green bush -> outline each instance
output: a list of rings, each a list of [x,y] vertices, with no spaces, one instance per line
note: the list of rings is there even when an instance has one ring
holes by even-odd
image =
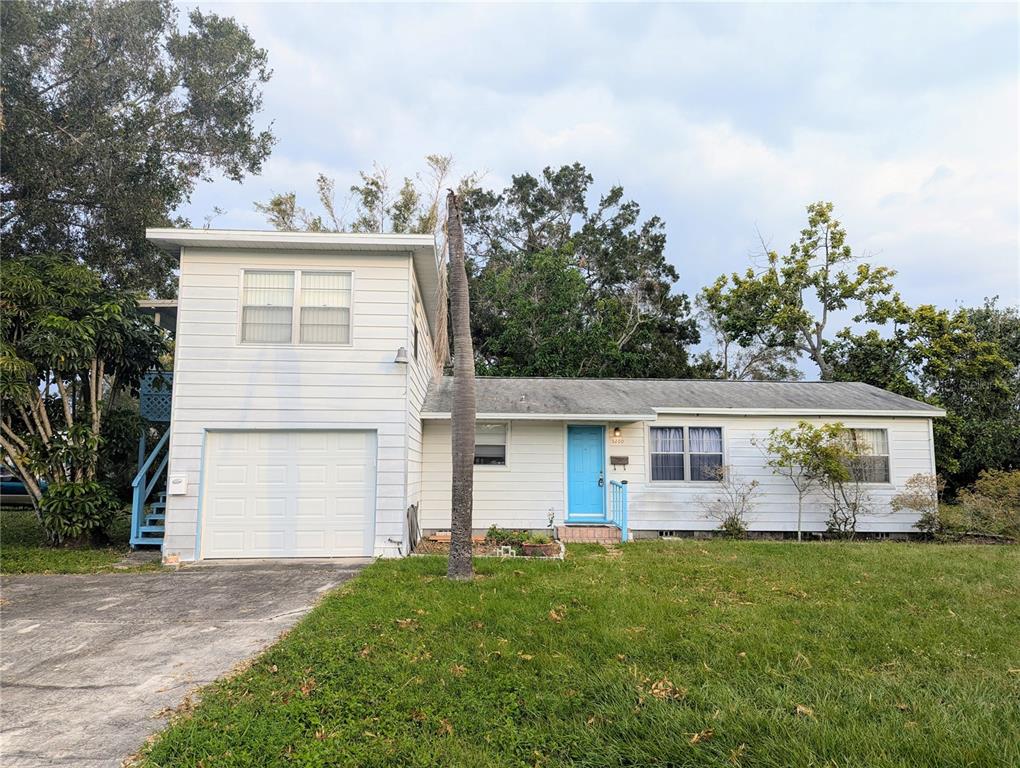
[[[83,543],[109,525],[121,505],[114,493],[105,486],[95,481],[80,482],[63,482],[51,484],[43,495],[40,505],[43,524],[50,536],[59,543],[69,542]]]
[[[960,492],[958,496],[959,505],[971,522],[972,527],[979,532],[1016,539],[1020,539],[1020,471],[985,470],[981,472],[977,481],[971,487]]]
[[[931,508],[924,509],[916,526],[921,531],[939,540],[953,541],[968,535],[999,537],[1020,541],[1020,469],[1010,472],[998,470],[982,471],[974,485],[960,492],[955,504],[939,504]]]
[[[521,531],[517,531],[498,528],[495,524],[488,529],[486,539],[491,542],[498,545],[508,545],[521,546],[527,538],[527,534]]]
[[[102,532],[108,544],[116,547],[128,545],[131,537],[131,512],[129,508],[125,510],[121,510],[114,514],[109,523],[104,527]]]
[[[524,538],[524,542],[530,544],[542,545],[551,543],[551,539],[549,535],[545,534],[541,534],[527,533]]]

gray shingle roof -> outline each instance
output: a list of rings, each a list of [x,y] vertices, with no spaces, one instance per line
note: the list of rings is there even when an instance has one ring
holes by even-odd
[[[555,415],[625,415],[654,417],[655,409],[702,409],[709,411],[757,412],[771,410],[832,414],[870,411],[938,416],[943,412],[936,407],[865,384],[853,382],[778,382],[694,380],[522,378],[477,377],[476,382],[478,414]],[[423,409],[426,414],[449,414],[452,405],[453,377],[444,377],[431,384]]]

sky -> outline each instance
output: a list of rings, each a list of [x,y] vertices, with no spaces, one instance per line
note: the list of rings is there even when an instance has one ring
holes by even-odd
[[[427,153],[453,154],[460,173],[483,172],[485,184],[501,189],[514,174],[580,161],[593,174],[597,192],[619,183],[647,216],[658,215],[667,223],[667,257],[682,275],[677,288],[692,296],[721,273],[745,269],[764,242],[782,253],[796,240],[809,202],[831,200],[856,253],[899,271],[896,286],[908,303],[971,307],[990,295],[1012,305],[1020,300],[1020,163],[1018,155],[1018,8],[1017,4],[497,5],[200,4],[201,9],[238,18],[267,52],[274,75],[264,89],[263,124],[270,122],[278,142],[261,175],[238,184],[221,178],[201,185],[181,212],[197,227],[218,206],[213,227],[268,229],[253,205],[276,192],[297,191],[299,202],[314,207],[314,177],[324,171],[344,190],[376,162],[397,179],[420,171]]]

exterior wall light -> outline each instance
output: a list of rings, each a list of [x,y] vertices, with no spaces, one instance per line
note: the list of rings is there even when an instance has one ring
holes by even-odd
[[[398,350],[395,357],[394,362],[396,363],[407,364],[409,361],[408,355],[406,347],[401,346]]]
[[[618,426],[613,428],[613,437],[619,438],[621,435],[621,431],[619,427]]]

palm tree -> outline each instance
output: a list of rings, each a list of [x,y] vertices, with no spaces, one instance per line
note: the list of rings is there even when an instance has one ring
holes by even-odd
[[[473,473],[475,441],[476,400],[473,351],[470,322],[469,294],[465,263],[463,227],[457,194],[450,190],[447,199],[447,244],[449,256],[450,299],[454,349],[454,398],[451,417],[452,477],[451,535],[447,578],[455,580],[468,580],[473,577],[472,550]]]

